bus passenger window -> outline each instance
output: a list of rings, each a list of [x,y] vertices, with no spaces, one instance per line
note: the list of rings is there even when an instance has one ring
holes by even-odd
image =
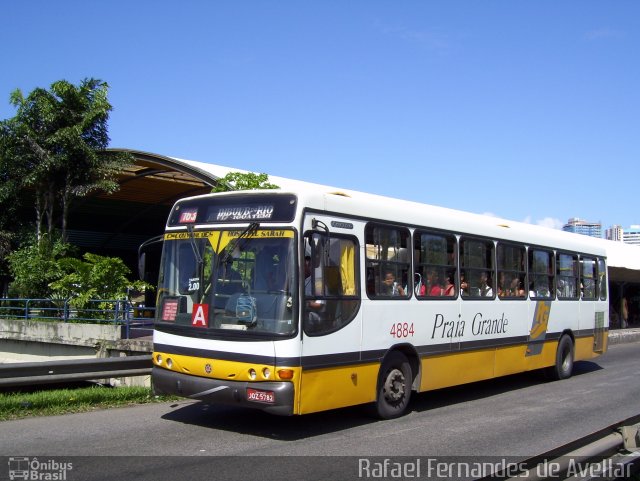
[[[530,282],[529,291],[529,296],[533,299],[550,299],[555,297],[554,292],[554,264],[553,266],[554,257],[553,252],[539,249],[529,249],[528,260],[529,282]]]
[[[409,234],[408,229],[396,228],[368,223],[365,230],[366,248],[366,273],[367,295],[371,298],[383,298],[404,299],[409,298],[412,280],[409,275],[410,267]]]
[[[556,283],[557,281],[557,297],[560,299],[578,299],[578,259],[577,255],[571,254],[558,253],[556,258],[557,274]]]
[[[598,292],[597,294],[600,300],[604,301],[607,300],[607,277],[606,264],[604,259],[598,259],[598,267],[597,271],[598,279]]]
[[[596,259],[582,256],[580,260],[581,270],[581,275],[580,279],[581,287],[581,298],[587,300],[595,300],[597,295],[596,290]]]
[[[525,284],[526,273],[525,266],[526,255],[524,246],[520,246],[508,244],[500,242],[497,247],[497,270],[498,274],[497,291],[498,297],[502,299],[513,298],[518,299],[522,299],[526,297]]]
[[[456,244],[455,235],[417,231],[414,234],[414,257],[415,272],[414,276],[416,281],[415,288],[415,293],[418,298],[429,297],[453,297],[457,295],[456,284],[456,270],[457,261],[455,248]]]
[[[460,241],[460,272],[462,296],[467,298],[490,299],[494,297],[495,290],[494,261],[494,246],[493,242],[489,241],[462,237]]]

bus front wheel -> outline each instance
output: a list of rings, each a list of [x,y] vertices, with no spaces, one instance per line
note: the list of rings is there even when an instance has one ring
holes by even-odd
[[[381,368],[378,381],[378,388],[375,406],[375,413],[379,418],[386,419],[390,419],[398,417],[405,413],[411,396],[412,382],[412,370],[409,361],[405,355],[397,351],[392,351],[384,361]]]
[[[548,376],[555,380],[560,380],[569,378],[572,374],[574,359],[574,347],[572,339],[569,335],[563,335],[558,344],[557,348],[555,365],[547,369]]]

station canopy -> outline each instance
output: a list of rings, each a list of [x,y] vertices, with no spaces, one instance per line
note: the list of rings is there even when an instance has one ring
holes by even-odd
[[[68,238],[71,243],[89,251],[104,255],[119,256],[133,264],[139,246],[148,239],[162,233],[170,210],[176,200],[188,196],[210,193],[218,178],[215,174],[206,172],[174,159],[160,155],[125,149],[110,149],[132,153],[134,160],[133,164],[122,171],[117,180],[120,186],[119,190],[111,194],[98,192],[76,200],[71,206],[68,224]]]
[[[68,238],[70,242],[84,250],[102,255],[122,257],[134,272],[137,268],[138,247],[146,241],[161,234],[164,230],[169,212],[175,202],[181,198],[210,193],[220,179],[230,172],[247,172],[240,169],[164,156],[157,154],[128,149],[108,149],[112,151],[131,153],[134,160],[132,165],[122,171],[118,177],[119,190],[111,194],[98,192],[76,200],[71,206],[68,224]],[[308,187],[314,184],[269,175],[269,181],[283,188]]]

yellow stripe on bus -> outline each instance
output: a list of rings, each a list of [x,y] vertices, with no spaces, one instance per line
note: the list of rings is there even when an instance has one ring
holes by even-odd
[[[214,379],[243,382],[274,381],[281,381],[278,375],[278,371],[284,369],[293,371],[293,378],[285,380],[297,383],[300,378],[300,367],[277,366],[264,364],[241,362],[172,354],[160,352],[153,352],[153,359],[154,365],[180,373]],[[252,378],[250,372],[253,368],[256,374],[256,379]],[[265,368],[269,370],[270,376],[264,376]],[[162,357],[162,362],[158,363],[158,355]],[[172,367],[167,367],[170,359]]]

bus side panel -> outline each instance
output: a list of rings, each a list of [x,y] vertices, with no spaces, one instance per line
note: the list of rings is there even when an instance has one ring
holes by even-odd
[[[352,321],[341,329],[329,334],[318,336],[303,335],[301,364],[302,368],[300,387],[300,398],[299,410],[301,414],[343,407],[371,401],[375,395],[377,375],[379,364],[364,364],[361,360],[361,339],[362,311],[360,311]]]
[[[377,378],[380,365],[376,363],[370,364],[320,369],[304,370],[302,374],[302,389],[300,397],[300,414],[310,413],[367,403],[375,401]]]
[[[608,317],[608,301],[587,302],[581,301],[580,318],[580,328],[582,332],[593,332],[593,335],[576,340],[575,360],[590,359],[598,356],[606,351],[607,347]]]
[[[549,367],[555,364],[556,355],[558,343],[558,340],[553,340],[544,342],[540,351],[533,349],[528,345],[525,347],[530,351],[528,356],[525,357],[525,371],[531,371],[544,368]]]
[[[580,303],[576,300],[552,300],[550,305],[547,332],[560,333],[567,331],[575,333],[581,329],[580,320]],[[532,308],[535,308],[535,304],[532,302]],[[531,317],[533,320],[533,313]]]
[[[494,377],[495,348],[468,352],[453,352],[449,354],[430,356],[422,359],[422,368],[423,372],[420,389],[422,391],[436,389],[488,379]]]
[[[526,370],[527,362],[526,357],[527,345],[518,345],[516,346],[501,347],[496,350],[495,371],[495,375],[496,377],[519,373]]]
[[[583,337],[576,339],[575,354],[575,360],[586,360],[595,358],[599,356],[607,350],[607,345],[608,339],[605,331],[601,346],[603,351],[597,351],[594,349],[596,344],[596,340],[594,336]]]
[[[495,377],[518,373],[527,370],[526,346],[520,342],[529,336],[532,322],[529,310],[529,302],[523,300],[501,299],[497,301],[505,319],[508,319],[508,324],[505,328],[505,334],[509,336],[509,345],[496,348],[495,365]]]

